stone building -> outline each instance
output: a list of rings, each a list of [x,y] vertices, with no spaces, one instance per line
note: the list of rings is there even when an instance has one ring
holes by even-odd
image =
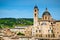
[[[29,35],[34,37],[38,40],[41,40],[42,37],[42,40],[46,38],[46,40],[53,39],[51,40],[55,39],[53,40],[58,39],[60,38],[60,20],[54,20],[51,15],[47,8],[45,10],[42,15],[42,18],[40,20],[38,16],[39,14],[39,10],[37,6],[35,6],[34,9],[34,23],[32,27],[33,28],[30,27],[26,29],[31,31],[29,31],[32,35]],[[25,31],[27,32],[29,32],[27,31]],[[30,28],[31,28],[31,29],[30,30]],[[30,33],[28,33],[28,34],[29,34]]]

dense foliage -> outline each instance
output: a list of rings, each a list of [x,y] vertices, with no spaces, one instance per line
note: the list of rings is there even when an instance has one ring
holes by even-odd
[[[20,32],[18,32],[17,35],[21,35],[23,36],[26,35]]]
[[[8,27],[9,28],[14,28],[16,26],[22,26],[33,25],[33,18],[0,18],[0,28],[4,28]]]

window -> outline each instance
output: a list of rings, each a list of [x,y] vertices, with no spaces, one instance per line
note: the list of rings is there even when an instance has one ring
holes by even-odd
[[[60,38],[60,35],[59,36]]]
[[[38,36],[37,33],[36,36]]]
[[[48,17],[48,20],[50,20],[50,17]]]
[[[47,35],[46,36],[47,38]]]
[[[56,22],[52,22],[55,24],[56,24]]]
[[[41,32],[41,30],[38,31]]]
[[[36,32],[38,32],[37,29]]]
[[[50,31],[53,33],[53,30]]]
[[[48,37],[50,37],[50,34],[48,34]]]
[[[38,36],[41,37],[42,37],[42,33],[41,35]]]
[[[51,25],[53,24],[52,22]]]
[[[47,17],[44,18],[47,19]]]
[[[51,30],[51,27],[50,28]]]
[[[53,30],[48,30],[49,33],[53,33]]]
[[[57,33],[59,33],[58,31]]]
[[[36,13],[36,10],[35,11]]]
[[[35,16],[36,18],[36,14],[35,12]]]
[[[53,34],[52,37],[55,37],[55,34]]]

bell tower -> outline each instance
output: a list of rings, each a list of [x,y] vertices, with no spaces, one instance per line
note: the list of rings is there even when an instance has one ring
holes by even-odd
[[[34,26],[37,26],[38,24],[38,12],[39,10],[37,6],[35,6],[34,9]]]

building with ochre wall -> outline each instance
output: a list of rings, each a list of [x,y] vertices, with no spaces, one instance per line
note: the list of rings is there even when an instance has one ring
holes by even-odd
[[[42,15],[42,18],[37,17],[39,16],[39,8],[36,6],[34,6],[34,14],[33,12],[34,16],[34,21],[33,19],[34,23],[33,26],[26,29],[29,30],[30,29],[29,33],[28,34],[30,33],[33,34],[28,36],[32,36],[40,39],[41,37],[44,38],[56,38],[54,39],[60,38],[60,20],[54,20],[51,15],[47,8],[45,10]],[[26,32],[27,32],[27,31],[26,30]]]

